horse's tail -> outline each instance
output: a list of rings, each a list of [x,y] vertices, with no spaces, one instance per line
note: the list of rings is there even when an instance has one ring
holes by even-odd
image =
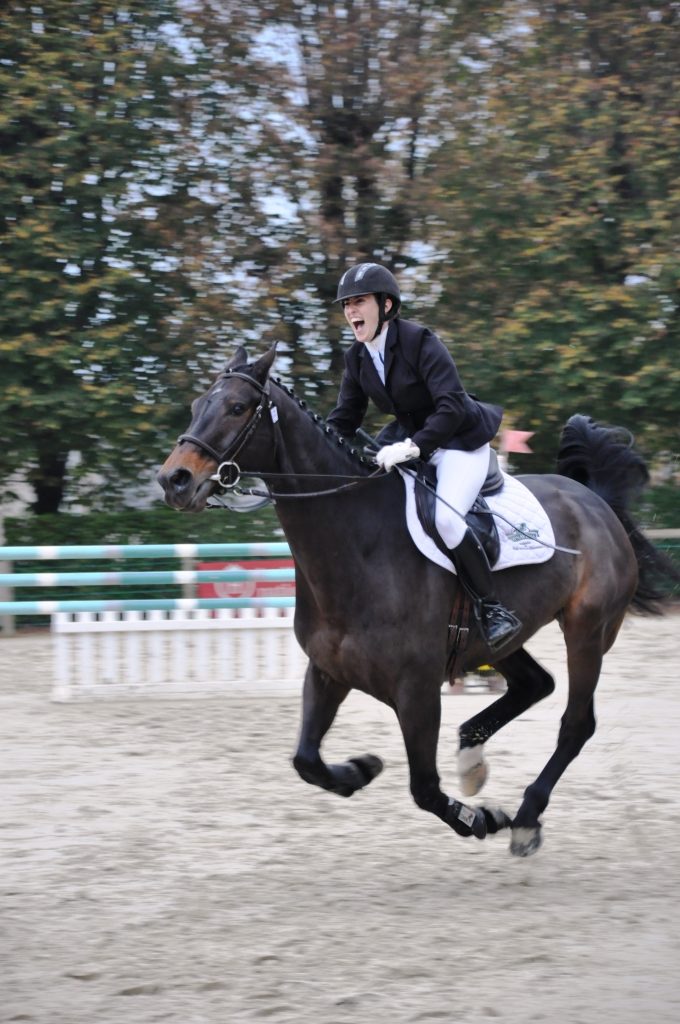
[[[638,585],[631,604],[639,612],[660,613],[660,604],[670,598],[672,584],[680,581],[680,574],[670,559],[660,551],[645,537],[630,512],[630,505],[641,494],[649,479],[649,473],[643,457],[633,449],[633,437],[625,428],[604,426],[583,415],[573,415],[562,430],[557,459],[557,472],[583,484],[603,498],[612,508],[626,530],[638,563],[639,575]]]

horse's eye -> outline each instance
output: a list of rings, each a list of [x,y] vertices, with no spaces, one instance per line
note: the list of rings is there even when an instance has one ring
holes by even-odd
[[[246,406],[241,403],[237,403],[232,406],[230,411],[232,415],[237,416],[241,416],[246,410]]]

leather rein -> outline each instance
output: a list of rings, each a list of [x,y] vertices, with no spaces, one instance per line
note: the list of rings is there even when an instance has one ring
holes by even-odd
[[[176,443],[191,442],[217,463],[217,471],[210,477],[224,493],[235,492],[242,473],[235,459],[248,442],[260,422],[265,410],[269,411],[275,432],[275,445],[279,444],[280,434],[278,410],[271,397],[269,377],[264,385],[249,375],[240,371],[226,370],[223,375],[224,379],[234,377],[244,380],[255,388],[260,394],[260,399],[252,417],[244,426],[224,452],[220,453],[206,442],[191,434],[181,434]],[[246,475],[263,479],[315,479],[330,478],[348,481],[336,487],[318,491],[299,493],[281,493],[270,491],[263,493],[251,488],[241,493],[269,499],[300,499],[330,496],[385,477],[387,473],[380,468],[367,475],[250,472]],[[546,543],[536,538],[532,538],[544,547],[574,555],[581,554],[578,550]],[[504,515],[489,510],[489,514],[506,522],[519,532],[525,534],[522,526],[511,523]],[[462,519],[466,517],[440,496],[436,495],[437,500],[441,501]],[[416,476],[416,482],[423,486],[429,486],[419,479],[414,470],[403,467],[405,473]],[[356,433],[375,446],[375,440],[360,429]],[[339,443],[344,445],[344,440],[339,437]],[[281,390],[287,390],[280,383]],[[305,403],[299,403],[302,409]]]
[[[251,438],[259,424],[265,411],[269,412],[277,437],[280,433],[278,410],[271,397],[269,377],[264,385],[248,374],[240,371],[225,370],[224,379],[234,377],[244,380],[255,388],[260,394],[260,399],[252,416],[229,445],[222,453],[200,438],[188,433],[178,436],[177,445],[186,442],[193,444],[217,463],[217,471],[210,477],[225,493],[236,489],[241,476],[241,470],[235,459]],[[299,493],[279,493],[268,490],[266,494],[250,489],[247,493],[257,496],[275,499],[296,499],[316,497],[336,494],[385,475],[382,470],[378,469],[367,476],[361,475],[293,473],[278,473],[253,471],[246,474],[264,480],[271,479],[299,478],[315,479],[330,478],[350,481],[339,486],[319,491]]]

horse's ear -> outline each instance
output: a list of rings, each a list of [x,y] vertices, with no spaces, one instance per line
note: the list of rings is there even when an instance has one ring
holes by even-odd
[[[247,349],[243,346],[238,346],[233,355],[226,365],[225,370],[234,369],[239,366],[244,366],[248,362]]]
[[[275,358],[277,344],[275,341],[271,348],[250,367],[250,372],[254,378],[264,385],[269,374]]]

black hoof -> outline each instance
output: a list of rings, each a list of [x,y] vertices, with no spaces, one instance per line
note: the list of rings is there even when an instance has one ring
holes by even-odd
[[[346,762],[334,765],[326,765],[320,758],[314,761],[308,760],[298,754],[293,759],[293,766],[303,780],[308,783],[345,797],[349,797],[355,792],[369,784],[383,769],[383,763],[379,758],[372,755],[365,755],[350,759]]]
[[[472,808],[450,798],[445,821],[458,835],[465,837],[474,836],[480,840],[486,837],[488,829],[486,817],[482,808]]]
[[[362,756],[350,759],[350,763],[356,765],[362,774],[365,780],[363,786],[367,785],[383,771],[384,767],[384,763],[379,757],[372,755],[364,755]]]
[[[481,809],[485,817],[488,834],[494,834],[503,829],[511,827],[512,821],[506,813],[499,808],[492,808],[482,807]]]
[[[378,758],[372,755],[364,755],[359,757],[352,758],[342,764],[330,765],[328,770],[331,776],[332,782],[328,788],[339,795],[345,797],[350,797],[354,792],[367,786],[383,769],[383,762]]]

